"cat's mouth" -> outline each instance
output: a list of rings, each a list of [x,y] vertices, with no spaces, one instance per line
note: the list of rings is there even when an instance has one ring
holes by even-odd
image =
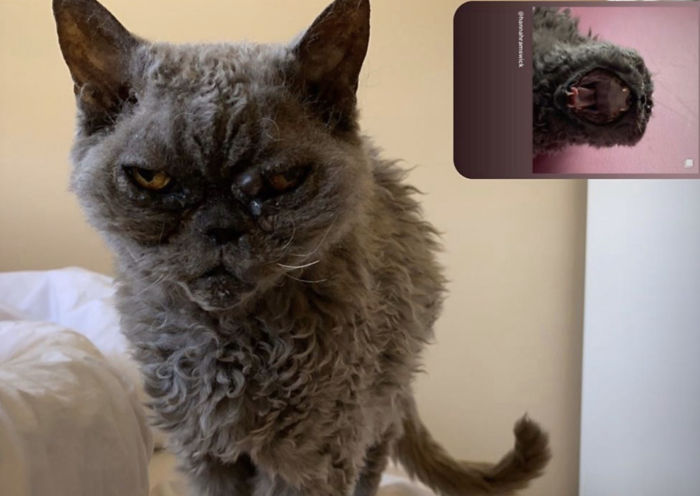
[[[191,299],[196,303],[206,310],[216,311],[229,309],[235,307],[240,301],[242,296],[255,288],[255,284],[241,279],[235,272],[229,269],[222,263],[220,263],[190,280],[186,285]]]
[[[231,277],[233,275],[229,272],[223,264],[220,264],[207,271],[199,277],[203,278]]]
[[[583,75],[563,90],[566,96],[566,107],[575,115],[592,123],[601,125],[611,123],[618,119],[630,109],[630,103],[632,99],[632,93],[628,85],[620,78],[612,72],[602,69],[593,69]]]
[[[224,289],[232,289],[238,292],[253,288],[253,284],[244,280],[234,271],[228,269],[222,262],[203,273],[192,282],[205,285],[209,285],[214,291]]]

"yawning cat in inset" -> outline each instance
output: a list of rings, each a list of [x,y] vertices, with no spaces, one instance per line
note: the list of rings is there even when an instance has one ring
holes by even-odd
[[[432,337],[444,294],[444,280],[435,258],[437,243],[434,229],[422,217],[411,187],[401,182],[405,172],[381,158],[358,130],[355,93],[369,38],[369,4],[367,0],[336,0],[292,46],[246,44],[174,45],[147,42],[132,35],[95,0],[53,0],[60,44],[74,81],[79,113],[72,184],[90,220],[104,235],[116,256],[123,329],[140,363],[156,420],[168,433],[195,494],[213,496],[373,496],[389,455],[401,461],[410,473],[445,495],[504,494],[523,487],[541,472],[549,457],[546,435],[527,417],[516,423],[516,447],[496,465],[453,461],[432,439],[418,417],[410,388],[422,348]]]
[[[533,155],[553,153],[571,145],[587,144],[599,148],[619,145],[633,146],[642,139],[652,113],[653,103],[653,84],[650,71],[637,51],[600,40],[589,31],[588,36],[578,32],[578,19],[572,16],[570,10],[547,7],[533,7]]]

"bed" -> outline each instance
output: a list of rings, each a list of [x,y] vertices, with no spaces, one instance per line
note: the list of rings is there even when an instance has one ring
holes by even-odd
[[[184,482],[176,470],[174,456],[168,452],[166,436],[150,427],[142,404],[145,398],[136,365],[129,357],[125,340],[118,330],[118,316],[113,304],[114,290],[112,278],[79,268],[67,268],[58,270],[0,273],[0,494],[7,496],[68,496],[87,495],[180,496],[186,494]],[[429,496],[433,494],[424,487],[408,480],[398,467],[391,466],[382,479],[381,496]]]

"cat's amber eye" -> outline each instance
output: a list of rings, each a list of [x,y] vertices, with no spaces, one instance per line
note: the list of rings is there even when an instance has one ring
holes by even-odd
[[[127,170],[133,180],[138,186],[153,191],[162,191],[171,183],[172,179],[169,175],[162,171],[157,171],[145,169],[137,167],[128,167]]]
[[[299,186],[305,179],[309,170],[308,165],[303,167],[296,167],[280,173],[273,174],[268,177],[268,181],[271,187],[276,191],[280,193],[290,191]]]

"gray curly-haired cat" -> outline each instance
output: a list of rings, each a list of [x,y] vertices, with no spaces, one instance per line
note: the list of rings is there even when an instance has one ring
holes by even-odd
[[[578,32],[578,19],[571,16],[570,10],[547,7],[535,7],[533,13],[533,149],[535,155],[556,151],[573,144],[586,144],[598,147],[608,147],[616,145],[633,146],[642,138],[651,115],[653,86],[650,73],[640,55],[633,49],[620,47],[612,43],[600,40],[589,31],[588,36]]]
[[[422,219],[413,188],[402,183],[403,171],[382,158],[358,130],[355,93],[370,34],[368,0],[337,0],[320,15],[306,33],[290,45],[238,44],[174,45],[148,42],[132,35],[95,0],[53,0],[60,45],[75,84],[79,125],[73,152],[72,184],[92,224],[103,233],[116,256],[122,325],[142,369],[157,424],[168,432],[195,494],[213,496],[367,496],[374,495],[389,455],[401,461],[408,471],[444,495],[508,494],[541,473],[549,457],[546,435],[527,417],[515,424],[516,447],[496,465],[453,461],[435,442],[418,418],[411,390],[411,381],[441,308],[445,284],[435,257],[437,245],[434,229]]]

